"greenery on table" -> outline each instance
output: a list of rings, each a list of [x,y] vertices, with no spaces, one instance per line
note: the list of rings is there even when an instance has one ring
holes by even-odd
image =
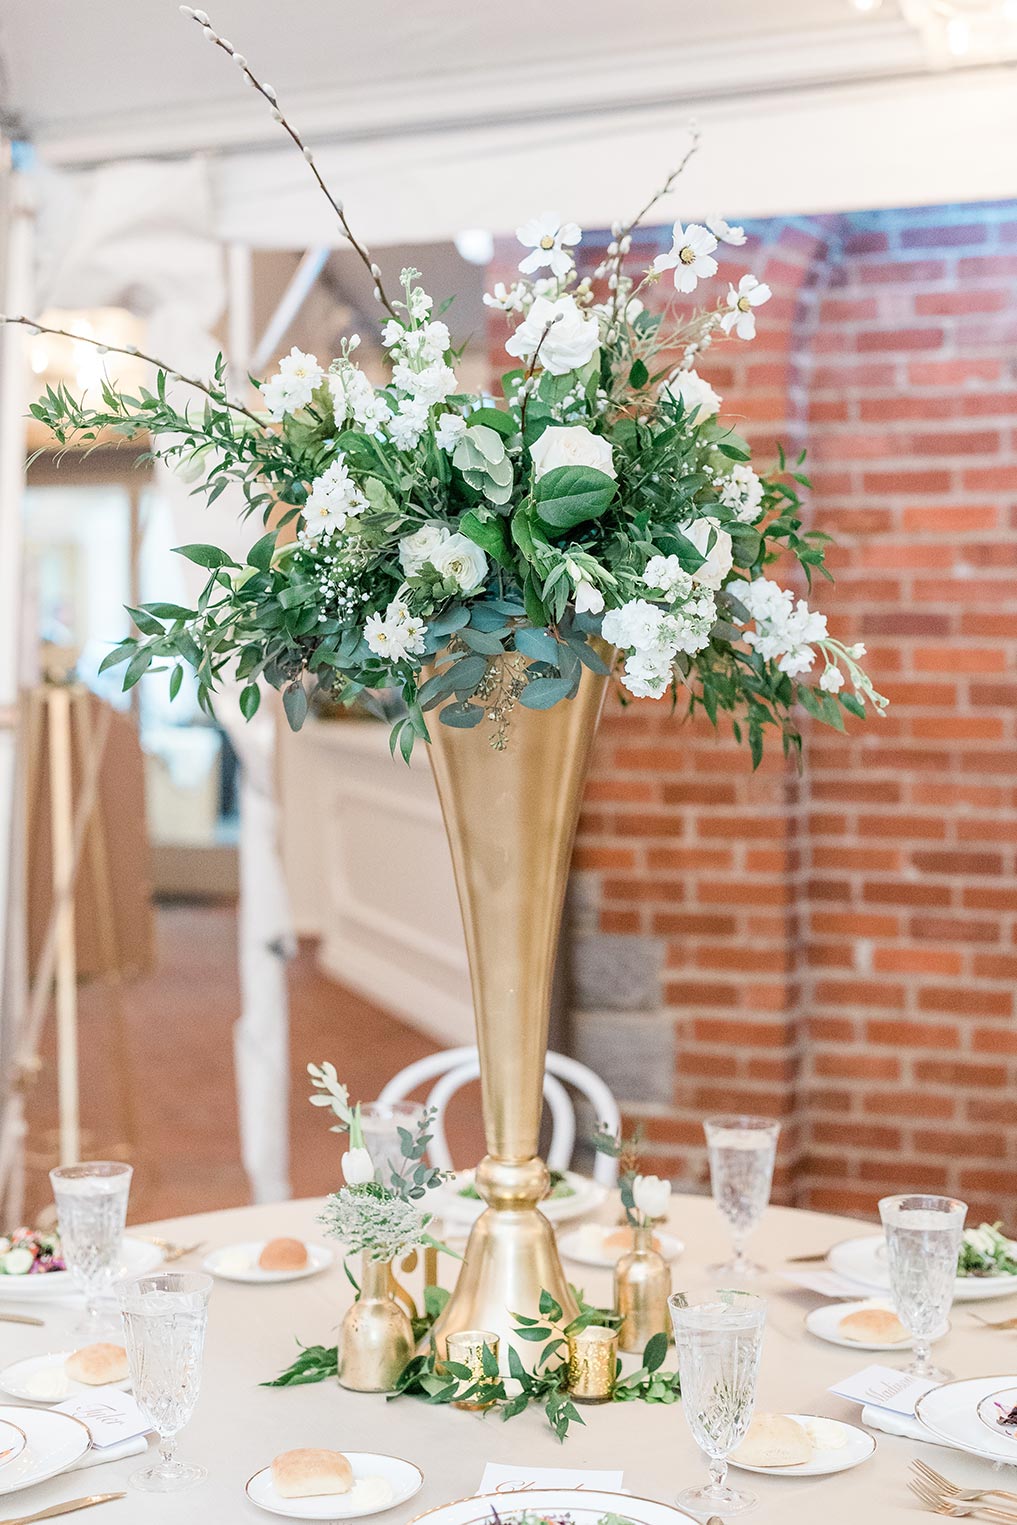
[[[542,1407],[553,1432],[563,1442],[572,1423],[585,1423],[568,1392],[567,1336],[592,1325],[617,1328],[621,1318],[611,1311],[586,1304],[580,1292],[573,1288],[581,1310],[575,1318],[565,1323],[563,1308],[546,1291],[541,1294],[539,1318],[513,1314],[518,1339],[541,1346],[533,1370],[527,1370],[513,1345],[508,1348],[509,1376],[516,1389],[510,1393],[499,1371],[499,1361],[492,1350],[484,1346],[481,1375],[476,1376],[468,1366],[439,1358],[433,1338],[426,1351],[413,1357],[404,1369],[390,1398],[411,1396],[433,1405],[473,1402],[508,1421],[534,1404]],[[639,1369],[622,1379],[620,1360],[612,1401],[672,1404],[681,1397],[678,1372],[663,1370],[668,1348],[667,1336],[660,1332],[647,1343]],[[337,1347],[307,1346],[286,1370],[263,1387],[284,1387],[314,1383],[338,1376]],[[426,1337],[446,1305],[449,1294],[442,1288],[426,1287],[424,1294],[425,1314],[413,1323],[417,1342]]]
[[[958,1263],[958,1275],[964,1277],[981,1277],[1005,1274],[1017,1275],[1017,1242],[1003,1235],[1001,1223],[990,1224],[982,1223],[976,1228],[969,1228],[964,1231]]]

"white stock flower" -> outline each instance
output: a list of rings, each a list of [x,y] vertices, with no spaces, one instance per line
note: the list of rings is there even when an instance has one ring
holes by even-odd
[[[516,229],[517,241],[534,251],[520,261],[519,270],[529,275],[547,266],[559,278],[568,274],[573,265],[573,257],[565,246],[574,246],[580,242],[583,233],[575,222],[562,222],[556,212],[544,212]]]
[[[812,667],[815,655],[810,643],[826,639],[828,633],[826,616],[810,611],[805,600],[800,598],[796,602],[792,593],[761,575],[750,584],[738,584],[734,590],[755,621],[756,630],[745,634],[745,642],[759,652],[766,661],[776,660],[779,670],[794,678]]]
[[[450,454],[465,435],[467,428],[466,420],[460,415],[452,412],[445,412],[438,420],[436,431],[436,442],[439,448]]]
[[[847,648],[848,654],[854,660],[861,660],[867,653],[867,649],[864,643],[859,642],[852,645],[851,647]]]
[[[667,253],[659,255],[653,260],[653,269],[659,273],[673,268],[675,289],[687,294],[694,290],[700,279],[706,279],[717,273],[718,265],[712,253],[717,248],[718,240],[706,227],[692,223],[684,230],[681,222],[676,220],[672,233],[672,249]]]
[[[406,362],[400,361],[393,369],[393,385],[398,389],[406,392],[429,407],[437,404],[456,391],[457,383],[455,374],[451,367],[442,362],[429,364],[417,371]]]
[[[618,608],[609,610],[602,623],[602,637],[611,644],[623,649],[637,648],[644,649],[652,647],[658,636],[663,616],[663,610],[643,599],[630,601]]]
[[[651,1220],[661,1217],[666,1213],[672,1190],[671,1183],[654,1175],[637,1175],[632,1182],[632,1192],[636,1209],[646,1218]]]
[[[587,317],[580,310],[572,296],[565,295],[554,300],[539,296],[505,345],[506,353],[529,361],[539,348],[539,362],[551,375],[563,375],[580,368],[592,359],[599,346],[599,327],[595,317]]]
[[[819,679],[819,686],[821,690],[834,694],[838,693],[843,686],[845,681],[843,673],[834,664],[828,664]]]
[[[700,423],[717,414],[721,404],[721,398],[707,381],[694,370],[678,371],[660,387],[661,395],[683,404],[687,414],[697,409],[695,423]]]
[[[705,219],[707,227],[718,240],[733,246],[743,246],[746,241],[746,235],[743,227],[730,225],[722,216],[712,216]]]
[[[374,1179],[374,1165],[369,1152],[365,1147],[353,1147],[341,1155],[341,1166],[344,1179],[348,1185],[363,1184]]]
[[[621,677],[622,684],[634,697],[660,699],[668,690],[672,680],[672,658],[668,653],[637,650],[627,657]]]
[[[426,402],[411,400],[401,403],[398,412],[392,417],[387,426],[387,432],[391,441],[399,450],[409,450],[415,447],[427,425],[428,410]]]
[[[433,307],[433,299],[419,287],[411,291],[408,304],[410,316],[418,322],[428,317]]]
[[[764,488],[761,480],[752,468],[744,463],[736,463],[721,481],[718,488],[718,497],[723,504],[731,508],[739,522],[754,524],[762,513]]]
[[[703,587],[715,590],[720,588],[733,566],[733,549],[731,536],[721,527],[716,519],[705,517],[694,521],[687,522],[679,527],[681,534],[690,541],[705,559],[704,564],[691,574],[693,581]]]
[[[687,597],[693,586],[693,578],[682,568],[678,557],[674,555],[665,556],[657,555],[648,561],[642,577],[643,582],[649,589],[658,589],[664,596],[676,599]]]
[[[530,448],[530,454],[534,469],[534,479],[539,480],[545,473],[562,466],[589,466],[612,478],[617,476],[613,461],[611,444],[607,439],[594,434],[584,426],[552,426],[546,428]]]
[[[430,562],[442,544],[452,537],[450,530],[440,522],[430,521],[411,534],[399,540],[399,557],[400,565],[405,576],[409,577],[417,574],[426,563]]]
[[[577,613],[586,613],[599,614],[604,608],[605,601],[603,593],[591,581],[581,578],[575,584],[574,604]]]
[[[460,592],[468,592],[482,583],[486,579],[488,565],[485,553],[470,538],[458,533],[450,535],[438,545],[429,558],[432,565],[445,581],[453,581]]]
[[[345,457],[340,453],[321,475],[313,481],[303,511],[308,535],[315,538],[332,531],[345,529],[348,520],[368,506],[368,501],[358,485],[350,476]]]
[[[756,331],[756,321],[753,309],[769,300],[772,294],[770,287],[761,282],[752,274],[745,274],[740,280],[737,288],[729,286],[727,301],[728,309],[721,318],[720,325],[724,332],[730,335],[733,329],[742,340],[754,339]]]
[[[348,411],[368,434],[376,434],[391,416],[391,409],[384,397],[377,393],[367,376],[357,368],[350,366],[342,374],[342,384]]]
[[[401,344],[408,331],[400,321],[394,318],[387,320],[383,327],[381,335],[381,341],[384,348],[393,348]]]

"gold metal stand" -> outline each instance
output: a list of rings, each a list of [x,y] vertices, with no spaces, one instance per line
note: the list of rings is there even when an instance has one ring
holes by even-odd
[[[471,729],[451,729],[430,716],[430,756],[450,844],[466,936],[477,1027],[487,1156],[477,1169],[476,1184],[488,1207],[472,1229],[457,1285],[436,1330],[440,1354],[448,1333],[476,1328],[498,1333],[504,1358],[515,1329],[511,1313],[537,1314],[541,1289],[550,1292],[570,1316],[577,1311],[558,1254],[551,1224],[536,1206],[549,1189],[549,1173],[538,1152],[551,983],[568,872],[590,751],[606,691],[606,680],[584,669],[578,696],[545,712],[512,706],[502,751],[491,747],[501,722],[490,718],[525,666],[525,659],[511,653],[498,663],[484,721]],[[534,1359],[534,1346],[520,1348],[523,1360]]]

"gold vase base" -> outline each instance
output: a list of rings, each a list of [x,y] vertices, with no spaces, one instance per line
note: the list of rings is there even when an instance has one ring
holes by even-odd
[[[500,1371],[508,1374],[508,1347],[513,1345],[526,1369],[532,1368],[542,1348],[539,1343],[520,1340],[513,1314],[538,1317],[541,1292],[546,1290],[562,1307],[566,1322],[578,1315],[578,1307],[561,1264],[551,1224],[535,1207],[510,1209],[489,1207],[473,1225],[455,1289],[434,1331],[439,1357],[446,1356],[446,1338],[450,1333],[478,1328],[498,1334]]]

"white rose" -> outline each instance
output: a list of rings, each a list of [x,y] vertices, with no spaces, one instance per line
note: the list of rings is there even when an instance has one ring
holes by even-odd
[[[636,1209],[647,1219],[652,1220],[663,1216],[666,1212],[672,1189],[670,1182],[653,1175],[644,1176],[638,1175],[634,1178],[632,1190]]]
[[[407,577],[412,576],[419,572],[425,563],[431,561],[441,545],[451,538],[451,533],[447,527],[435,521],[425,524],[411,535],[402,538],[399,542],[399,557],[401,568]]]
[[[701,423],[718,412],[722,400],[711,385],[692,370],[677,373],[661,385],[661,395],[683,403],[687,413],[697,408],[696,423]]]
[[[374,1165],[368,1150],[363,1147],[354,1147],[342,1154],[341,1165],[344,1179],[348,1185],[364,1184],[374,1180]]]
[[[706,559],[701,567],[691,574],[694,582],[704,587],[716,590],[720,588],[733,566],[732,537],[712,518],[706,517],[680,526],[680,531]],[[712,534],[714,543],[707,549]]]
[[[487,577],[487,556],[474,542],[463,535],[457,533],[451,535],[441,543],[429,558],[432,565],[445,581],[454,581],[461,592],[466,592],[478,586]]]
[[[617,475],[613,462],[612,449],[609,441],[580,425],[572,426],[549,426],[530,448],[535,480],[539,480],[546,473],[556,468],[566,466],[589,466],[612,478]]]
[[[554,300],[542,295],[534,301],[525,319],[517,328],[505,346],[507,353],[522,359],[530,360],[539,347],[538,363],[552,375],[563,375],[580,368],[592,359],[599,346],[599,330],[596,318],[584,316],[572,296],[564,296]]]

